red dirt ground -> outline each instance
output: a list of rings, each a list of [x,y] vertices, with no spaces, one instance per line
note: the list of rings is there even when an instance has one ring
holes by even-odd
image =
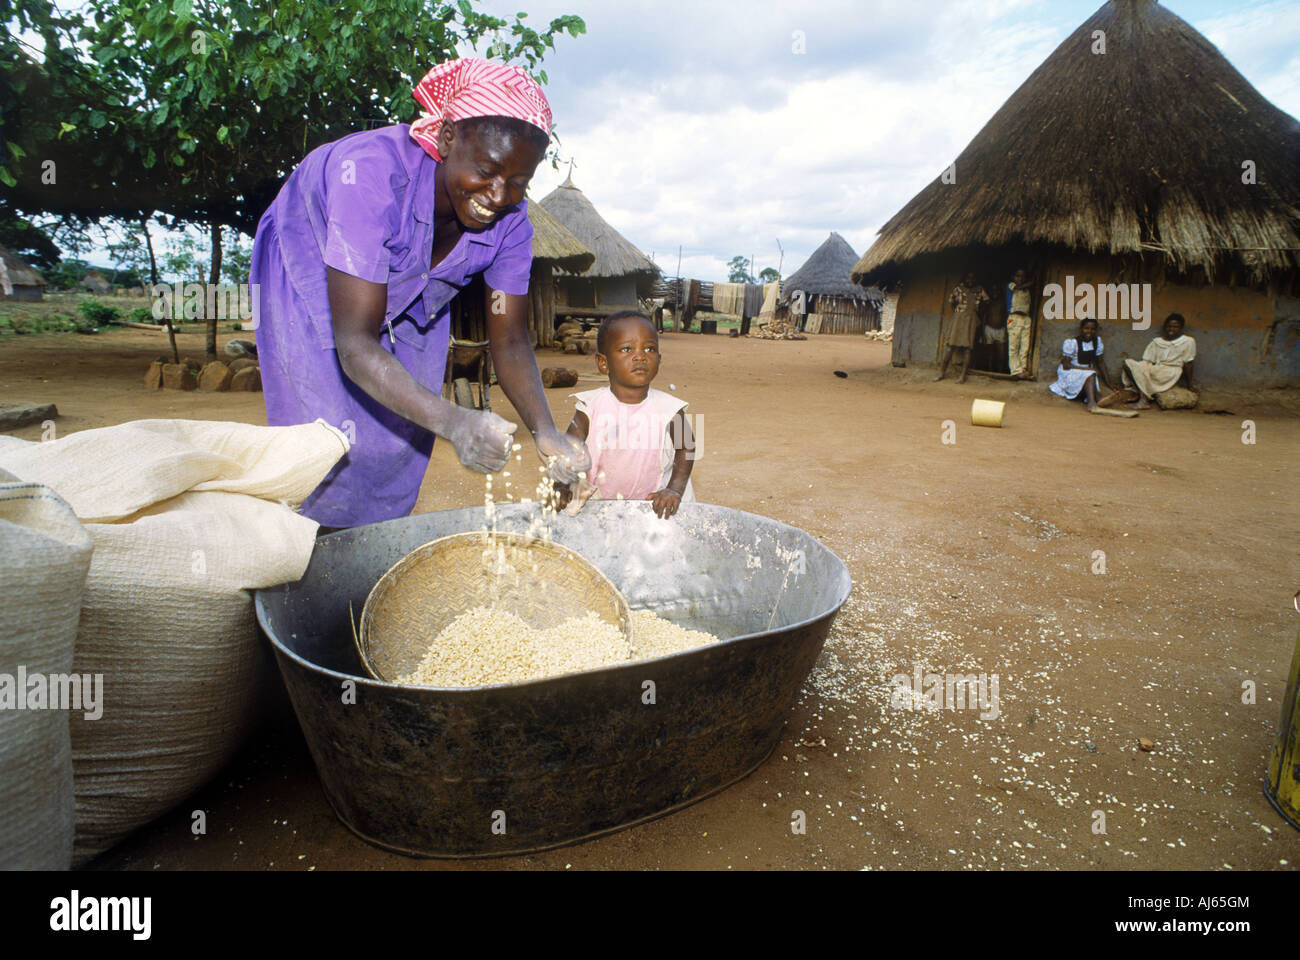
[[[1295,496],[1300,430],[1294,393],[1205,394],[1203,406],[1233,413],[1153,412],[1131,421],[1092,416],[1038,387],[973,378],[966,386],[929,384],[926,371],[891,369],[888,346],[845,335],[792,343],[667,334],[658,388],[672,383],[707,425],[693,479],[700,499],[773,517],[811,532],[847,562],[856,583],[772,758],[742,783],[672,816],[589,843],[533,856],[467,863],[412,860],[367,846],[334,818],[285,704],[228,770],[183,807],[134,835],[95,864],[106,869],[244,868],[305,869],[732,868],[1092,868],[1293,869],[1300,860],[1300,835],[1272,811],[1260,790],[1298,628],[1290,597],[1300,585],[1300,511]],[[146,392],[140,376],[164,338],[151,332],[117,329],[93,337],[37,336],[0,341],[0,389],[5,397],[57,402],[61,433],[141,418],[186,417],[265,423],[260,395]],[[999,674],[1000,716],[985,722],[974,711],[912,712],[891,708],[888,681],[920,664],[929,672]],[[439,442],[417,510],[434,510],[481,502],[483,479],[460,468],[449,445]],[[972,428],[968,412],[975,397],[1008,401],[1003,429]],[[568,423],[568,389],[550,392],[557,423]],[[209,835],[191,836],[189,810],[208,810]],[[807,835],[791,833],[794,810],[807,813]],[[198,356],[202,339],[186,333],[181,350]],[[956,443],[941,443],[943,421],[955,422]],[[1254,420],[1257,443],[1242,444],[1245,419]],[[1093,573],[1096,550],[1105,551],[1105,573]],[[1242,703],[1247,680],[1255,686],[1255,703]],[[39,426],[15,432],[36,440]]]

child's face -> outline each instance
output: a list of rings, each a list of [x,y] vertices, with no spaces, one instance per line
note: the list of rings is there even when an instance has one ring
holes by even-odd
[[[611,385],[631,389],[646,388],[657,374],[660,363],[657,334],[652,325],[636,318],[629,318],[619,322],[606,333],[605,353],[595,355],[600,373],[609,375]]]

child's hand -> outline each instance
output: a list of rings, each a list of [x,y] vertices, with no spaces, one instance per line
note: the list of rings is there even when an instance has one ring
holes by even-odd
[[[677,511],[681,502],[681,494],[674,490],[666,487],[646,498],[652,502],[654,511],[658,517],[665,519],[672,517]]]
[[[568,496],[567,506],[564,507],[564,511],[567,515],[576,516],[586,502],[597,494],[598,487],[580,477],[572,486],[565,488]]]
[[[568,505],[572,498],[576,484],[572,485],[561,484],[557,482],[551,481],[553,486],[555,501],[554,506],[557,511],[562,510]]]

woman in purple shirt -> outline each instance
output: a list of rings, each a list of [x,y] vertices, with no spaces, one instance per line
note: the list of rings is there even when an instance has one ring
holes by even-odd
[[[452,442],[463,465],[485,473],[501,469],[509,457],[515,425],[490,412],[462,409],[440,397],[450,335],[450,300],[478,273],[484,274],[491,358],[500,384],[525,423],[555,481],[571,484],[589,465],[587,450],[557,429],[551,417],[526,329],[532,229],[526,214],[525,190],[549,143],[550,112],[540,88],[518,68],[470,58],[439,65],[417,85],[415,96],[429,112],[416,123],[357,133],[313,150],[293,172],[258,225],[249,279],[258,286],[256,334],[269,425],[290,425],[324,419],[350,436],[351,450],[303,504],[300,512],[333,529],[406,516],[414,506],[437,434]]]

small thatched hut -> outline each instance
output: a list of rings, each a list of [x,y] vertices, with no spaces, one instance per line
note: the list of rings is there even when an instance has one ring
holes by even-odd
[[[832,231],[826,240],[818,247],[804,264],[782,283],[786,298],[797,297],[801,292],[805,299],[808,331],[824,333],[860,333],[879,328],[879,303],[883,299],[879,289],[866,290],[852,281],[851,276],[859,258],[847,241],[838,233]]]
[[[0,299],[4,300],[41,301],[47,283],[40,273],[6,247],[0,244]]]
[[[949,293],[967,271],[974,271],[991,298],[993,324],[1005,317],[1005,288],[1015,268],[1026,268],[1035,286],[1033,333],[1030,368],[1040,380],[1052,377],[1063,340],[1078,329],[1072,303],[1063,316],[1042,307],[1057,290],[1092,290],[1110,363],[1140,354],[1169,312],[1182,312],[1197,343],[1196,380],[1271,385],[1300,384],[1300,143],[1300,123],[1271,104],[1195,29],[1153,0],[1111,0],[1062,43],[1007,101],[949,168],[889,220],[853,272],[854,281],[900,291],[893,347],[895,364],[935,364]],[[1136,292],[1149,295],[1150,329],[1119,294]]]
[[[637,309],[639,298],[648,297],[654,282],[660,275],[659,268],[605,221],[586,197],[573,183],[571,177],[542,200],[540,204],[596,255],[594,263],[582,276],[561,275],[557,277],[558,295],[556,316],[603,317],[623,309]]]
[[[533,264],[530,282],[530,330],[535,338],[535,344],[549,345],[554,339],[557,293],[556,270],[562,270],[571,275],[581,274],[590,269],[595,260],[595,254],[589,249],[539,203],[529,202],[527,213],[534,229],[533,246]]]
[[[92,293],[103,295],[111,294],[113,287],[102,274],[96,269],[92,269],[80,280],[80,286]]]

